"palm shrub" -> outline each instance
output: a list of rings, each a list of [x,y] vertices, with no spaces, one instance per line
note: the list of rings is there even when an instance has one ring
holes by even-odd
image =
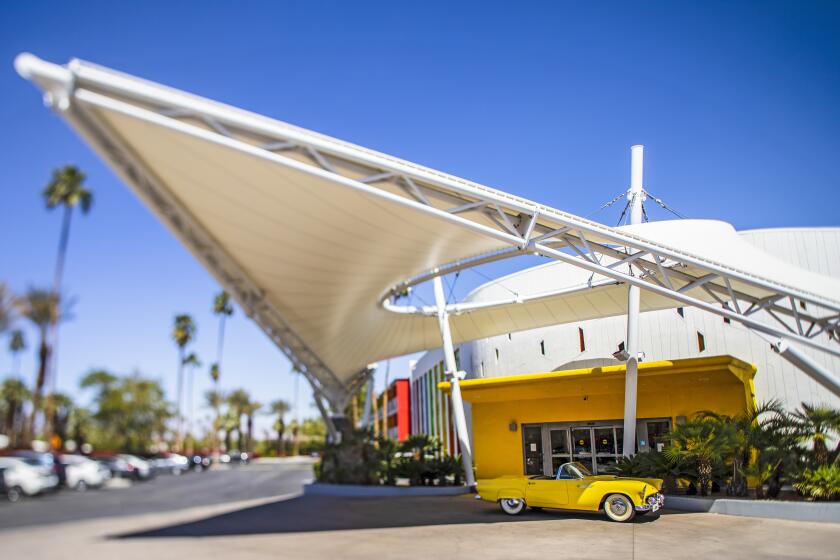
[[[836,410],[826,406],[814,406],[802,403],[801,408],[791,413],[790,417],[792,429],[799,444],[811,450],[808,462],[817,467],[829,465],[830,453],[827,445],[831,439],[836,440],[840,434],[840,410]]]
[[[826,500],[832,500],[840,498],[840,465],[833,464],[831,465],[822,465],[812,469],[805,469],[802,473],[798,481],[794,483],[794,488],[800,493],[809,499],[821,501]]]
[[[758,460],[758,450],[777,447],[779,438],[783,436],[787,425],[785,413],[779,401],[773,400],[756,408],[747,410],[737,416],[730,416],[708,411],[702,411],[697,414],[697,418],[716,424],[715,431],[726,434],[726,440],[731,444],[728,455],[723,458],[727,468],[726,473],[715,479],[726,480],[725,490],[728,495],[747,496],[747,472],[754,460]],[[766,466],[752,471],[761,473]],[[787,439],[783,446],[789,445]]]
[[[671,445],[664,452],[665,456],[673,460],[684,460],[693,468],[696,474],[697,485],[700,495],[708,495],[713,478],[715,466],[723,463],[725,458],[731,456],[733,448],[737,447],[737,437],[735,431],[732,427],[710,419],[696,418],[677,426],[671,434]]]

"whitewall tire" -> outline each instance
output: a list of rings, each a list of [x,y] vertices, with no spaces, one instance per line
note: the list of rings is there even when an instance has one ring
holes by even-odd
[[[518,515],[525,511],[526,507],[525,499],[515,498],[503,498],[499,502],[501,508],[507,515]]]
[[[635,515],[634,505],[628,497],[622,494],[612,494],[606,497],[604,504],[604,509],[606,514],[612,521],[621,522],[626,522],[632,520]]]

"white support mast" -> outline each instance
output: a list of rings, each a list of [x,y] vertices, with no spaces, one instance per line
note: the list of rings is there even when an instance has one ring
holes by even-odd
[[[640,301],[640,288],[634,285],[628,287],[628,297],[626,351],[628,355],[626,366],[623,441],[623,455],[628,457],[635,454],[636,429],[637,388],[638,376],[638,321]],[[642,222],[644,197],[643,184],[643,162],[644,146],[635,144],[631,149],[631,183],[628,192],[630,211],[630,224],[638,224]]]
[[[466,374],[458,369],[455,357],[442,281],[440,276],[435,276],[434,281],[435,302],[438,312],[438,321],[442,339],[446,374],[451,384],[451,396],[452,406],[455,422],[455,430],[459,443],[466,484],[468,488],[473,488],[475,484],[472,463],[471,445],[469,439],[463,402],[459,382]]]

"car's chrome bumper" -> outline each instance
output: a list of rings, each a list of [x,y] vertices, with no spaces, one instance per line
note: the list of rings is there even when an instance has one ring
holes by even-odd
[[[647,498],[646,503],[640,506],[635,506],[635,511],[650,511],[655,512],[664,507],[664,503],[665,501],[664,496],[660,493],[655,493]]]

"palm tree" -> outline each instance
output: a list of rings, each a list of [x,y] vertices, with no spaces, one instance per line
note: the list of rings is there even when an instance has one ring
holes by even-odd
[[[244,451],[243,441],[241,427],[241,418],[245,411],[251,402],[250,396],[244,389],[237,389],[228,394],[227,401],[229,408],[229,413],[236,419],[237,445],[240,451]]]
[[[273,401],[270,405],[270,412],[278,417],[275,425],[276,425],[278,440],[278,455],[285,455],[285,448],[284,435],[286,426],[284,418],[291,408],[287,401],[280,399]]]
[[[217,388],[204,392],[205,404],[211,408],[214,412],[214,418],[212,423],[211,438],[211,446],[213,450],[214,457],[217,463],[219,452],[219,439],[218,434],[222,427],[221,414],[221,407],[224,402],[224,398]]]
[[[32,322],[38,331],[40,339],[38,353],[38,370],[34,389],[32,395],[32,409],[28,425],[24,433],[24,439],[34,437],[35,420],[41,405],[42,394],[46,379],[47,365],[49,361],[51,350],[48,339],[48,329],[60,319],[58,298],[54,292],[36,288],[30,288],[24,296],[17,301],[22,315]]]
[[[221,368],[223,351],[226,318],[231,316],[235,310],[230,302],[230,296],[225,290],[215,296],[212,310],[214,314],[219,316],[219,322],[217,344],[217,354],[216,363],[211,371],[215,371],[214,381],[218,381],[219,373]]]
[[[53,392],[48,395],[45,399],[45,410],[50,411],[50,417],[45,419],[46,423],[50,426],[50,431],[62,441],[54,447],[60,448],[68,437],[68,426],[71,414],[74,408],[74,403],[71,397],[63,393]]]
[[[26,349],[26,340],[23,331],[19,329],[15,329],[10,333],[9,350],[13,357],[14,364],[13,369],[14,376],[20,376],[20,353]]]
[[[824,406],[815,406],[802,403],[801,408],[791,413],[790,417],[794,433],[799,443],[812,445],[814,461],[817,467],[829,465],[829,453],[827,445],[829,441],[835,440],[840,433],[840,411]]]
[[[190,368],[187,370],[186,391],[187,395],[186,399],[187,415],[188,445],[187,452],[191,455],[193,451],[193,418],[194,414],[193,399],[193,391],[194,369],[201,367],[201,363],[196,353],[190,352],[184,359],[183,366]]]
[[[243,412],[246,416],[246,432],[247,436],[246,443],[246,449],[249,454],[253,452],[253,425],[254,415],[262,408],[262,404],[256,401],[249,401],[243,409]]]
[[[50,210],[60,206],[64,210],[62,220],[56,264],[54,274],[53,292],[56,296],[56,302],[60,305],[62,280],[68,245],[70,228],[73,209],[78,206],[83,214],[87,214],[90,210],[93,202],[93,195],[83,184],[86,177],[76,166],[67,165],[53,171],[52,179],[42,192],[47,209]],[[58,320],[50,325],[52,346],[55,353],[58,344]],[[55,354],[51,358],[51,386],[55,387],[56,375],[57,371]]]
[[[22,380],[14,378],[10,378],[5,380],[0,387],[0,400],[6,413],[3,422],[3,427],[10,439],[9,445],[14,448],[20,440],[19,436],[25,431],[24,404],[30,399],[31,394]]]
[[[180,451],[182,446],[182,429],[183,371],[185,363],[185,347],[194,339],[196,332],[196,326],[191,316],[187,314],[180,314],[175,316],[172,337],[178,348],[179,355],[178,360],[177,385],[177,419],[176,450]]]

